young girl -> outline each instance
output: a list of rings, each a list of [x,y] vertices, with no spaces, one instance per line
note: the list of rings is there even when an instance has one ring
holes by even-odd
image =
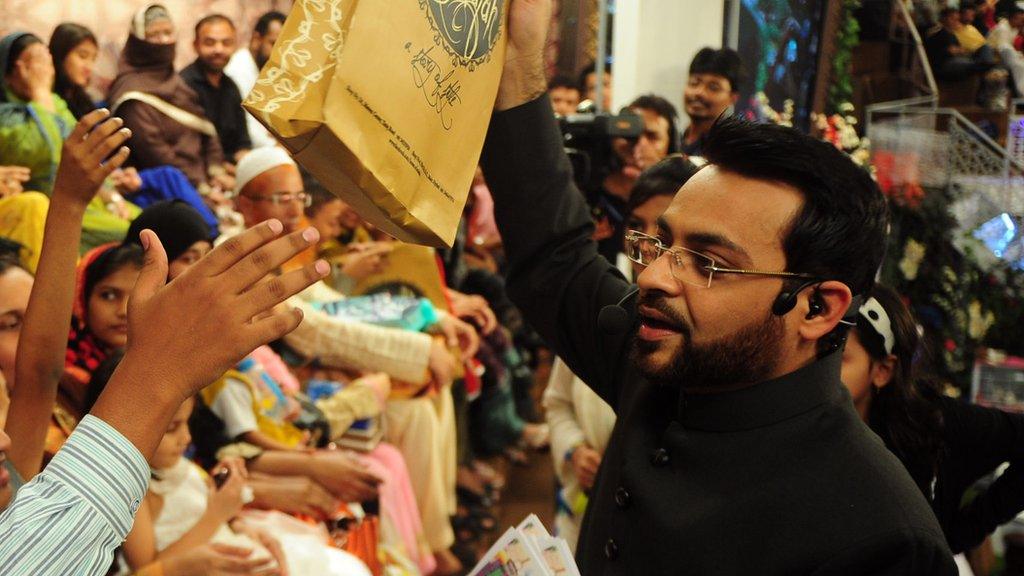
[[[183,404],[169,426],[150,463],[153,473],[148,494],[139,509],[134,526],[124,545],[124,555],[132,568],[144,567],[154,561],[176,556],[210,543],[241,547],[251,549],[247,569],[255,573],[351,575],[370,575],[365,566],[353,556],[327,545],[329,536],[325,529],[309,527],[282,514],[266,513],[276,517],[270,522],[279,528],[272,532],[238,516],[247,500],[246,474],[244,464],[239,460],[224,461],[217,466],[218,472],[227,476],[218,488],[204,471],[183,456],[191,441],[187,423],[195,401],[190,399]],[[218,567],[210,565],[204,573],[209,573]]]
[[[127,341],[127,307],[128,297],[139,275],[143,262],[143,253],[140,247],[132,244],[109,244],[93,249],[84,256],[78,267],[75,299],[71,326],[65,357],[65,374],[61,381],[46,444],[46,462],[56,453],[86,412],[85,404],[93,373],[112,351],[122,349]]]
[[[974,548],[999,526],[1014,518],[1024,507],[1024,416],[968,404],[940,395],[915,376],[914,362],[919,340],[917,327],[911,314],[897,294],[886,286],[876,286],[860,309],[856,327],[851,330],[843,355],[842,378],[861,417],[901,461],[931,504],[953,553],[960,553]],[[1006,461],[1011,465],[1002,476],[965,506],[961,507],[966,490]]]

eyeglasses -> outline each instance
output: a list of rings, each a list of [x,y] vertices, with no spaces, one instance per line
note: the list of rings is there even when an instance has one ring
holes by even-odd
[[[304,207],[309,208],[312,204],[313,200],[312,196],[304,192],[277,192],[263,196],[246,196],[254,201],[269,201],[275,206],[285,205],[297,201],[302,203]]]
[[[713,258],[705,254],[682,247],[668,248],[658,238],[630,229],[625,236],[628,259],[643,266],[649,266],[665,254],[669,254],[672,274],[675,279],[684,283],[704,288],[710,287],[715,274],[736,274],[811,280],[817,277],[806,274],[783,272],[737,269],[719,267]]]

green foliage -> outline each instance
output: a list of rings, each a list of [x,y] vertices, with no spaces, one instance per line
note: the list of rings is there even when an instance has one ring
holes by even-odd
[[[853,93],[853,81],[851,73],[851,65],[853,49],[859,44],[860,23],[856,20],[854,13],[861,5],[861,0],[841,0],[840,16],[835,38],[832,71],[825,113],[829,115],[839,113],[841,104],[852,101]]]

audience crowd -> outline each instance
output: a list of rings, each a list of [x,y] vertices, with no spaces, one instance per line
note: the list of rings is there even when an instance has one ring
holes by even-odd
[[[251,284],[316,270],[316,282],[262,313],[285,315],[285,306],[302,312],[294,331],[259,346],[188,393],[152,434],[143,498],[133,503],[134,525],[116,552],[108,573],[170,576],[200,574],[458,574],[474,565],[480,544],[499,527],[492,510],[506,484],[493,457],[526,464],[532,451],[551,447],[557,486],[556,531],[574,547],[617,417],[611,407],[556,357],[542,394],[534,380],[548,349],[505,292],[506,261],[488,184],[478,169],[454,247],[437,251],[398,245],[317,183],[241,105],[280,34],[286,15],[273,11],[260,16],[250,39],[238,38],[235,22],[219,13],[200,19],[193,30],[180,30],[167,6],[153,3],[132,18],[113,84],[98,102],[89,86],[99,47],[92,30],[64,22],[50,33],[13,32],[0,41],[0,424],[10,438],[0,432],[0,510],[15,503],[69,470],[70,456],[101,426],[90,414],[108,408],[122,389],[117,377],[135,372],[130,351],[139,332],[130,300],[136,287],[152,281],[153,232],[166,255],[168,289],[190,289],[220,255],[238,251],[264,223],[292,240],[292,253],[247,280]],[[877,285],[861,304],[843,355],[843,381],[861,418],[900,461],[934,510],[952,552],[970,551],[1024,507],[1016,460],[1024,427],[1021,418],[958,403],[939,394],[917,361],[918,333],[913,317],[893,291]],[[651,261],[641,247],[662,248],[663,215],[680,188],[701,168],[707,135],[737,100],[744,68],[735,50],[705,48],[692,60],[682,100],[685,117],[662,95],[641,95],[625,107],[643,126],[638,137],[609,140],[610,164],[584,187],[600,253],[633,282]],[[1024,11],[991,1],[937,11],[924,40],[937,78],[950,81],[978,74],[994,85],[1009,77],[1024,89]],[[552,108],[562,117],[612,103],[611,68],[607,67],[598,96],[593,64],[577,78],[557,77],[548,85]],[[966,506],[960,504],[973,485],[1008,460],[1010,469]],[[169,309],[159,329],[187,343],[192,327]],[[174,68],[177,40],[192,34],[195,61],[181,71]],[[409,279],[400,286],[372,282],[381,275]],[[86,170],[89,160],[103,160],[103,173]],[[123,409],[146,411],[144,396]],[[170,369],[191,373],[187,357]],[[108,457],[124,457],[115,444]]]

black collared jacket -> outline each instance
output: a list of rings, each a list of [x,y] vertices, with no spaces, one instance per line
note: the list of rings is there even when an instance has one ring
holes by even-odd
[[[547,97],[493,116],[482,159],[509,262],[508,290],[525,315],[570,367],[617,411],[618,420],[604,458],[579,541],[577,557],[583,575],[637,575],[955,575],[957,571],[933,513],[903,467],[859,419],[839,378],[840,354],[834,354],[789,375],[737,392],[697,396],[655,387],[638,376],[626,357],[631,334],[608,336],[597,325],[599,310],[620,300],[630,289],[629,283],[597,253],[586,203],[572,183],[571,168]],[[633,318],[636,303],[629,299],[624,305]]]

